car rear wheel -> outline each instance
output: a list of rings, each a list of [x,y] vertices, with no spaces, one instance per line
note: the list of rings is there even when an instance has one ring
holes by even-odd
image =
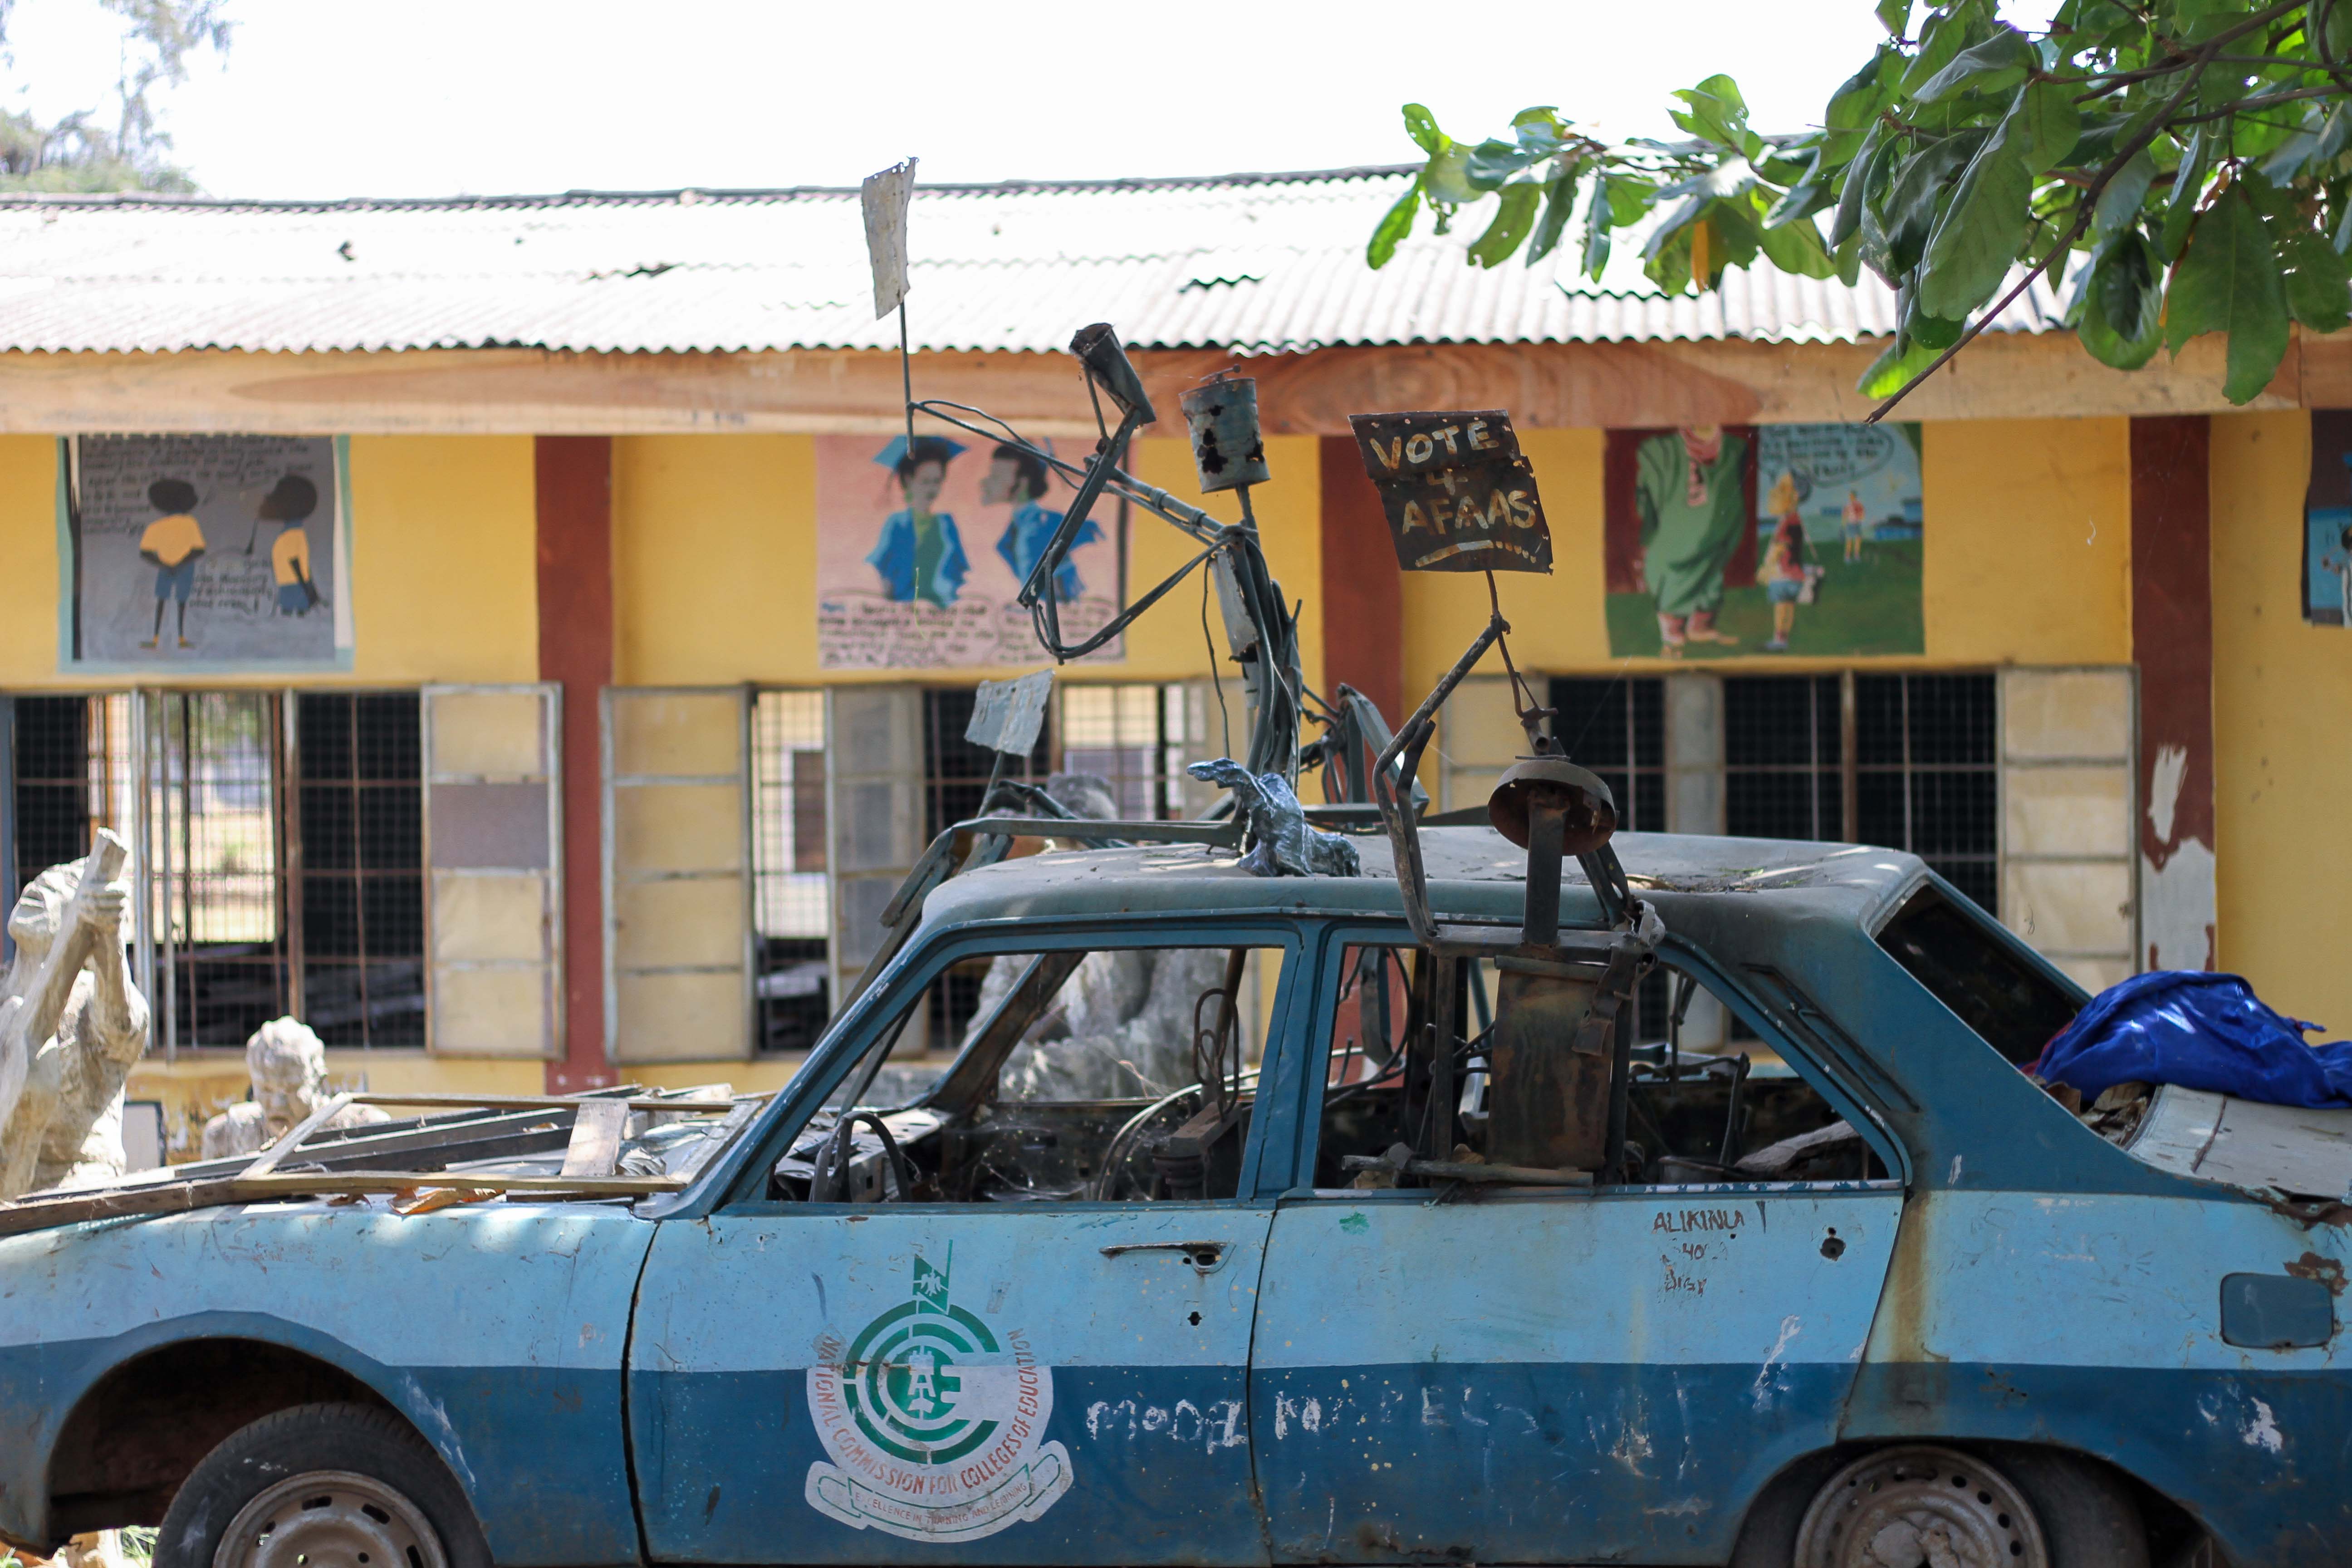
[[[392,1413],[358,1405],[323,1404],[296,1407],[264,1418],[235,1432],[200,1463],[177,1492],[159,1532],[154,1568],[490,1568],[487,1546],[462,1491],[436,1455]]]
[[[2023,1448],[2003,1451],[2000,1464],[1951,1448],[1909,1445],[1870,1452],[1837,1471],[1816,1493],[1797,1531],[1792,1568],[2147,1568],[2146,1532],[2129,1493],[2105,1468],[2070,1456]]]
[[[2036,1512],[2012,1481],[1992,1467],[1953,1449],[1919,1446],[1876,1450],[1833,1475],[1816,1495],[1798,1530],[1794,1568],[2054,1568]]]

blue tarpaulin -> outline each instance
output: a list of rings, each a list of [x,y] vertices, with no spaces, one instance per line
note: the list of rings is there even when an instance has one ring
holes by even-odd
[[[2032,1070],[2047,1082],[2068,1084],[2089,1099],[2120,1082],[2169,1083],[2263,1102],[2321,1109],[2352,1109],[2352,1041],[2309,1046],[2302,1035],[2321,1026],[2284,1016],[2262,1003],[2241,975],[2191,971],[2155,971],[2132,977],[2101,993],[2045,1048]]]

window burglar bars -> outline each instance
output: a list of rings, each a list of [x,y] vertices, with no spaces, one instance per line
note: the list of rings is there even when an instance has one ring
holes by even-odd
[[[241,1048],[253,1028],[283,1013],[304,1018],[332,1046],[416,1046],[425,1043],[421,763],[415,693],[165,691],[12,698],[6,784],[15,828],[5,871],[10,895],[44,867],[85,854],[96,827],[113,827],[133,846],[132,946],[140,983],[154,1005],[156,1035],[168,1058],[182,1045]]]

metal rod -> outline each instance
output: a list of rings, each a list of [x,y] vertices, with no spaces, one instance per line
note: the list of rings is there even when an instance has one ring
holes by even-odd
[[[1559,925],[1560,873],[1565,831],[1566,802],[1546,788],[1531,792],[1522,934],[1522,942],[1530,946],[1550,947],[1557,943]]]

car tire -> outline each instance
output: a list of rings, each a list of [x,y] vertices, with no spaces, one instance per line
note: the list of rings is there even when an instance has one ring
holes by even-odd
[[[1991,1456],[2029,1500],[2038,1515],[2056,1568],[2149,1568],[2151,1558],[2146,1524],[2128,1486],[2109,1468],[2076,1455],[2050,1449],[2001,1446]]]
[[[2094,1462],[2060,1451],[2000,1444],[1984,1455],[1939,1446],[1910,1445],[1873,1450],[1851,1460],[1818,1488],[1790,1540],[1784,1520],[1740,1562],[1792,1563],[1794,1568],[1847,1568],[1909,1556],[1935,1533],[1947,1535],[1939,1549],[1955,1562],[2017,1564],[2021,1568],[2150,1568],[2147,1532],[2130,1490],[2114,1472]],[[1789,1540],[1786,1556],[1777,1547]]]
[[[177,1491],[163,1521],[154,1553],[154,1568],[282,1568],[299,1562],[341,1561],[379,1568],[492,1568],[488,1546],[464,1492],[438,1457],[395,1413],[352,1403],[299,1405],[268,1416],[236,1431],[199,1462]]]

